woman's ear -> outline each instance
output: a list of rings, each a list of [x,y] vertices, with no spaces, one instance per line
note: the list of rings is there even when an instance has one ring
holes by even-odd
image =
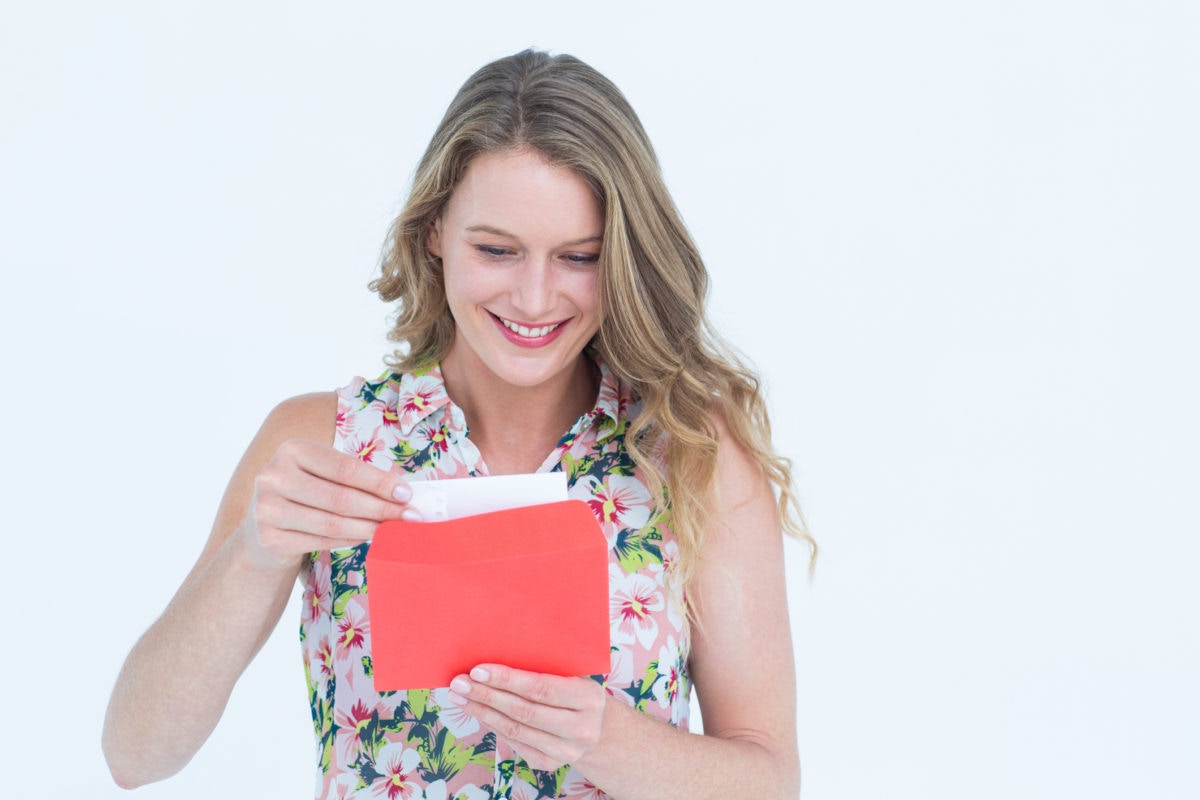
[[[430,226],[426,236],[426,246],[429,252],[434,256],[440,259],[442,255],[440,236],[440,229],[441,225],[440,216],[435,218]]]

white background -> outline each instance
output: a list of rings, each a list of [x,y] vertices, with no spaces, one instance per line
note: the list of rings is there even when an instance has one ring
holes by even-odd
[[[1200,689],[1197,371],[1200,195],[1200,7],[1192,2],[1027,0],[999,3],[873,1],[797,5],[609,3],[9,3],[0,22],[0,318],[3,346],[4,639],[4,797],[115,798],[97,745],[106,697],[127,649],[165,604],[199,551],[225,479],[271,405],[294,393],[331,388],[381,369],[387,309],[367,292],[386,224],[399,206],[416,160],[457,86],[482,63],[531,45],[577,54],[625,89],[657,145],[669,183],[712,271],[714,318],[766,375],[778,446],[795,459],[798,487],[824,556],[810,585],[799,546],[789,550],[806,798],[1194,798],[1200,795]],[[217,732],[183,774],[137,793],[142,798],[311,797],[312,741],[292,610],[243,679]]]

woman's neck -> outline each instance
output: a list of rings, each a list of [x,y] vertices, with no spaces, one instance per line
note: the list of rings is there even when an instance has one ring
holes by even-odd
[[[441,366],[448,396],[462,409],[469,427],[470,439],[480,451],[491,475],[534,472],[577,418],[594,407],[599,387],[599,369],[588,356],[581,354],[573,366],[538,386],[516,386],[507,382],[477,359],[452,347]]]

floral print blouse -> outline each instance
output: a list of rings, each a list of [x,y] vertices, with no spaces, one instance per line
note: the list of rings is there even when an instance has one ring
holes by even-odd
[[[567,765],[553,772],[531,769],[513,750],[447,700],[445,688],[379,693],[372,680],[371,631],[364,571],[368,542],[357,547],[312,553],[306,567],[300,634],[317,745],[316,799],[455,800],[566,798],[601,800],[607,796]],[[578,419],[538,470],[566,472],[570,497],[586,501],[604,530],[609,544],[610,628],[611,667],[602,679],[607,692],[641,711],[686,730],[690,687],[686,662],[687,644],[681,609],[665,583],[679,550],[665,514],[660,513],[624,446],[626,429],[640,411],[640,402],[598,358],[602,380],[595,407]],[[385,374],[376,382],[359,378],[339,391],[335,447],[381,468],[405,473],[408,480],[435,480],[488,474],[477,448],[472,444],[464,414],[447,395],[439,366],[414,374]]]

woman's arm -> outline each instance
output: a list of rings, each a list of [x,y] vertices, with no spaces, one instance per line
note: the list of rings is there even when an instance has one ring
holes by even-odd
[[[717,478],[719,495],[705,543],[701,571],[689,593],[698,603],[699,625],[694,626],[690,666],[703,713],[705,736],[690,735],[647,716],[608,695],[593,680],[533,674],[491,664],[471,672],[473,677],[459,676],[454,687],[464,699],[465,709],[514,745],[531,766],[545,769],[569,762],[599,788],[623,800],[650,800],[654,798],[795,798],[799,791],[799,760],[797,751],[795,674],[785,584],[782,537],[773,491],[756,466],[718,423],[722,439]]]
[[[171,776],[188,762],[215,727],[237,680],[278,622],[305,552],[354,545],[369,538],[380,520],[400,517],[406,509],[395,497],[405,497],[403,480],[330,448],[336,416],[336,395],[324,393],[286,400],[270,414],[233,473],[202,554],[161,617],[143,635],[129,654],[114,687],[104,724],[102,746],[115,782],[127,789]]]

